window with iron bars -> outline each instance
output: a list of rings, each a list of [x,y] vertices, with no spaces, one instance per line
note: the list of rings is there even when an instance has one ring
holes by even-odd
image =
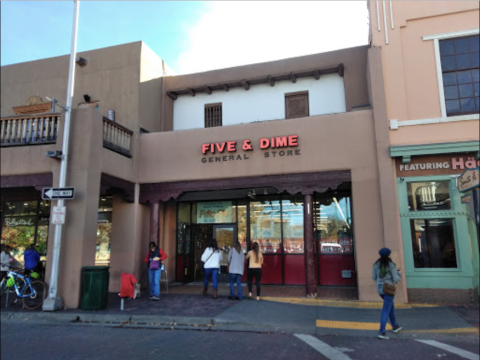
[[[213,127],[222,126],[222,104],[220,103],[217,103],[213,104],[206,104],[205,107],[205,128]]]

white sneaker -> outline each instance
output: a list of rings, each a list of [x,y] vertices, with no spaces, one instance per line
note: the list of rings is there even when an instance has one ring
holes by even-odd
[[[389,338],[386,333],[383,333],[379,332],[377,337],[380,339],[384,340],[388,340]]]

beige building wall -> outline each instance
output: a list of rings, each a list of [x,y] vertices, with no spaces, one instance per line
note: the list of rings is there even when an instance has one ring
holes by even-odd
[[[475,1],[369,1],[372,42],[373,47],[381,47],[381,52],[387,104],[387,117],[385,126],[389,126],[392,119],[411,125],[420,120],[437,120],[442,118],[434,45],[434,40],[423,40],[424,36],[454,32],[479,28],[479,3]],[[390,130],[391,145],[405,145],[479,140],[479,123],[477,115],[475,120],[466,120],[453,123],[426,123],[410,126],[401,126],[396,130]],[[385,24],[383,4],[385,4]]]
[[[378,300],[375,289],[375,284],[371,279],[371,266],[378,256],[376,251],[384,245],[377,162],[376,143],[373,131],[373,114],[371,110],[363,110],[349,113],[302,118],[293,120],[284,120],[214,128],[150,134],[143,134],[140,146],[140,164],[139,183],[150,183],[214,179],[341,170],[351,170],[352,182],[352,199],[355,229],[356,258],[361,300]],[[264,157],[265,150],[258,149],[259,137],[268,137],[297,134],[301,156]],[[246,155],[248,160],[202,163],[201,144],[228,140],[237,141],[237,155]],[[163,245],[171,258],[175,253],[175,229],[171,224],[174,224],[175,208],[168,203],[167,217],[171,226],[167,226]],[[240,148],[244,139],[249,139],[255,148],[247,153]],[[398,251],[399,244],[391,250]],[[174,268],[168,267],[172,274]]]

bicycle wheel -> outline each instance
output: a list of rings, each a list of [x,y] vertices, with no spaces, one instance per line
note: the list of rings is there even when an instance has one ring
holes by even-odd
[[[22,293],[23,299],[24,307],[30,310],[35,310],[41,307],[47,295],[47,291],[45,283],[41,281],[35,281],[26,286]]]

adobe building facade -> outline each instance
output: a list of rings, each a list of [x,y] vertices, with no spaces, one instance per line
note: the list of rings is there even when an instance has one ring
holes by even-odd
[[[306,296],[322,296],[328,288],[340,289],[355,299],[379,301],[370,272],[381,247],[390,247],[394,261],[411,276],[405,238],[393,150],[389,118],[388,87],[384,88],[383,47],[365,46],[270,62],[181,76],[172,75],[163,61],[142,43],[138,42],[77,54],[86,60],[86,65],[77,65],[70,139],[71,153],[66,183],[76,190],[75,199],[69,200],[63,234],[58,293],[67,308],[78,308],[81,294],[81,270],[83,266],[110,265],[110,291],[119,292],[121,272],[132,273],[140,280],[144,271],[143,259],[150,241],[156,241],[167,254],[166,266],[170,281],[199,282],[203,275],[199,256],[213,237],[225,253],[238,240],[245,252],[257,241],[265,256],[262,283],[304,287]],[[64,105],[68,70],[68,56],[2,67],[1,146],[2,243],[14,244],[20,257],[24,244],[19,238],[45,245],[46,280],[49,278],[54,226],[49,224],[50,202],[41,200],[40,189],[58,185],[59,161],[45,156],[46,152],[61,149],[63,138],[63,113],[45,101],[47,95]],[[396,301],[409,302],[411,281],[400,283]],[[462,290],[474,291],[473,274],[466,272],[473,286]],[[222,262],[221,273],[226,274],[226,264]]]
[[[465,181],[467,175],[479,172],[479,110],[479,3],[473,1],[449,2],[389,2],[369,1],[372,47],[381,49],[381,54],[386,102],[385,126],[389,126],[390,154],[395,164],[395,169],[399,214],[405,262],[404,267],[409,301],[448,301],[453,303],[461,301],[478,301],[479,269],[478,231],[479,227],[479,202],[478,181],[471,187]]]

